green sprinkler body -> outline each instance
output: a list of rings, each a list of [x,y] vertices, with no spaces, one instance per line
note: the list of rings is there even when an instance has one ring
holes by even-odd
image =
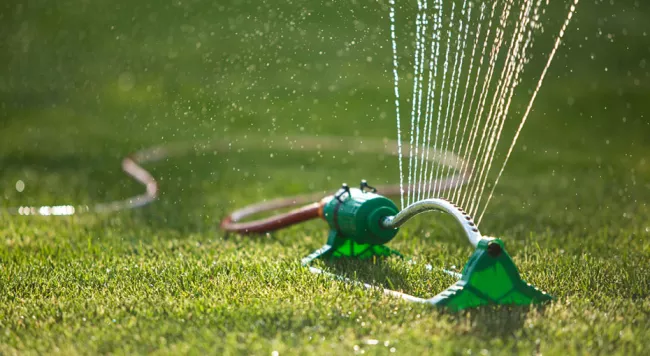
[[[317,258],[336,258],[345,257],[361,259],[373,258],[379,256],[401,255],[397,252],[383,245],[395,237],[399,229],[381,227],[381,221],[386,217],[395,215],[400,211],[393,201],[377,193],[365,180],[361,182],[360,188],[351,188],[344,184],[336,194],[324,202],[321,215],[327,222],[330,228],[327,245],[302,260]]]
[[[460,310],[485,305],[523,305],[543,303],[553,298],[524,281],[501,240],[493,238],[481,236],[471,217],[451,202],[443,199],[427,199],[413,204],[400,212],[393,201],[379,194],[364,179],[359,188],[351,188],[345,184],[334,195],[324,199],[321,204],[320,216],[326,220],[330,228],[327,244],[301,260],[302,264],[307,267],[316,259],[330,260],[344,258],[365,260],[392,256],[403,257],[400,253],[384,245],[393,239],[399,231],[398,226],[411,217],[425,211],[434,210],[444,211],[454,216],[464,229],[470,241],[476,248],[469,260],[462,270],[462,274],[445,271],[459,278],[457,282],[442,292],[428,299],[413,296],[400,292],[384,289],[385,293],[400,297],[413,302],[420,302],[455,310]],[[326,273],[315,267],[309,267],[313,273]],[[328,274],[339,279],[349,281],[344,277]],[[373,286],[363,283],[359,284],[367,288]]]
[[[375,245],[384,244],[393,239],[399,230],[382,228],[380,224],[381,220],[388,216],[394,216],[400,211],[392,200],[375,193],[374,190],[361,189],[349,188],[345,185],[323,208],[323,218],[328,222],[330,229],[340,237],[344,237],[360,244],[371,244]]]

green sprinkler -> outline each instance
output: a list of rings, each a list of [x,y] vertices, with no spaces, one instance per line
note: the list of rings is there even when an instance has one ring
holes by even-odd
[[[453,203],[443,199],[427,199],[414,203],[400,211],[393,201],[377,193],[376,189],[368,185],[366,181],[362,181],[359,188],[351,188],[345,184],[332,196],[321,200],[319,215],[328,222],[330,230],[327,242],[324,246],[303,259],[302,264],[307,267],[316,259],[339,259],[343,258],[364,260],[392,256],[403,257],[400,253],[386,246],[397,234],[401,225],[414,216],[427,211],[442,211],[451,215],[462,227],[470,242],[476,249],[464,267],[457,282],[429,300],[390,290],[383,290],[388,294],[398,296],[410,301],[426,303],[437,306],[443,306],[452,310],[460,310],[485,305],[523,305],[543,303],[553,298],[524,281],[500,239],[482,236],[471,217]],[[326,273],[317,268],[310,267],[313,273]]]

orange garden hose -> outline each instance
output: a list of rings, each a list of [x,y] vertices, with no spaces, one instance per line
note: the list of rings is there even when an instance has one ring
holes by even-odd
[[[246,147],[251,149],[262,148],[269,150],[335,151],[397,155],[397,142],[390,140],[376,140],[356,138],[324,137],[285,137],[277,141],[272,139],[247,137],[246,139],[221,140],[216,142],[198,143],[194,142],[162,145],[137,151],[122,160],[122,171],[146,188],[141,194],[124,199],[93,205],[79,205],[27,206],[0,208],[0,212],[4,212],[12,215],[63,216],[76,215],[84,213],[105,213],[136,208],[150,204],[158,198],[159,191],[158,182],[142,165],[158,161],[163,159],[185,155],[191,152],[227,152]],[[224,231],[245,234],[270,232],[321,216],[320,210],[328,198],[319,193],[276,199],[250,205],[232,212],[222,220],[220,226]],[[465,184],[467,172],[448,177],[439,183],[443,190]],[[404,189],[413,189],[413,186],[386,185],[377,187],[378,191],[387,196],[400,195]],[[460,159],[447,156],[443,162],[441,153],[432,151],[431,158],[456,170],[460,167]],[[255,215],[293,207],[293,210],[257,220],[245,221]],[[408,151],[409,145],[403,145],[403,150]]]
[[[225,231],[242,234],[257,233],[264,233],[273,231],[316,218],[320,216],[319,212],[322,210],[322,202],[315,202],[290,211],[286,213],[280,214],[267,218],[255,221],[238,223],[233,221],[232,214],[225,217],[221,223],[221,228]]]

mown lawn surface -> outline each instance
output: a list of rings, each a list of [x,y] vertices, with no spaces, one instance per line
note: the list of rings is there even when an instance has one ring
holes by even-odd
[[[395,157],[335,152],[270,151],[261,147],[183,155],[146,166],[160,180],[161,198],[143,209],[108,214],[55,218],[0,215],[0,354],[86,353],[335,354],[514,354],[650,354],[650,206],[650,155],[648,5],[641,1],[583,2],[580,7],[481,227],[483,232],[501,237],[526,279],[557,298],[545,307],[489,308],[449,314],[313,275],[299,265],[299,260],[326,242],[326,224],[319,220],[265,236],[245,237],[223,234],[217,224],[228,211],[259,200],[314,191],[333,192],[343,181],[385,184],[399,179]],[[249,135],[277,141],[295,135],[344,136],[351,140],[395,138],[387,11],[384,2],[291,1],[279,5],[255,1],[7,1],[0,7],[0,205],[90,203],[120,199],[142,191],[120,171],[120,158],[136,150],[163,143],[230,140]],[[390,246],[437,267],[462,266],[472,252],[449,219],[427,216],[407,224]],[[353,264],[341,268],[360,279],[424,296],[437,294],[453,282],[450,277],[391,259],[381,265]],[[19,179],[26,186],[21,193],[15,188]]]

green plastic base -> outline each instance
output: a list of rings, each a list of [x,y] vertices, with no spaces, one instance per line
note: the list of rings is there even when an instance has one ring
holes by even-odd
[[[322,247],[303,259],[301,264],[307,265],[317,258],[326,259],[333,259],[348,258],[364,260],[380,257],[398,256],[402,257],[400,253],[383,245],[361,244],[340,236],[336,231],[332,230],[329,235],[327,244]]]
[[[498,239],[487,239],[483,238],[479,243],[475,251],[465,266],[463,270],[461,279],[443,292],[428,300],[428,303],[439,306],[444,306],[452,310],[460,310],[489,304],[500,305],[523,305],[543,303],[552,299],[552,297],[522,280],[517,268],[505,250],[503,242]]]
[[[522,280],[517,268],[505,250],[503,242],[499,239],[492,239],[484,238],[478,242],[477,248],[464,267],[460,280],[442,292],[430,299],[425,299],[386,289],[386,293],[402,297],[407,300],[426,303],[456,311],[487,305],[522,305],[537,304],[549,301],[552,297]],[[328,239],[328,243],[302,260],[304,266],[310,265],[312,261],[318,258],[325,259],[351,258],[356,259],[368,259],[380,257],[396,256],[403,257],[400,253],[383,245],[360,244],[338,235],[336,231],[331,231]],[[328,274],[342,280],[349,281],[344,277]],[[363,283],[364,287],[373,287]]]

